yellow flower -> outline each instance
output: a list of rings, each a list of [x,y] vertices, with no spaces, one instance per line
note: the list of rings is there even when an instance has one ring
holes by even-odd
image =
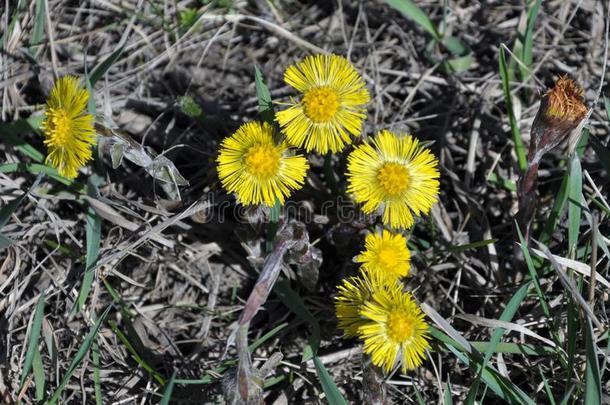
[[[408,275],[410,268],[410,252],[407,246],[407,239],[402,235],[383,230],[383,233],[371,233],[366,236],[365,245],[366,250],[362,252],[356,259],[357,262],[362,263],[362,267],[371,272],[377,272],[382,276],[391,280],[395,280]]]
[[[371,356],[372,363],[388,372],[393,369],[397,361],[401,362],[403,372],[417,367],[422,364],[425,350],[429,348],[428,337],[428,326],[421,311],[413,299],[410,293],[402,291],[402,287],[398,284],[392,290],[382,290],[374,291],[370,300],[364,304],[360,312],[361,316],[369,320],[359,328],[359,336],[364,342],[363,351]]]
[[[421,146],[418,140],[410,135],[398,135],[386,130],[381,130],[371,143],[360,144],[349,156],[346,176],[348,181],[347,191],[352,194],[355,201],[363,204],[362,209],[366,214],[381,210],[383,222],[393,228],[410,228],[414,222],[414,215],[427,214],[437,199],[439,184],[438,160],[428,149]]]
[[[229,192],[236,193],[240,202],[245,205],[254,204],[264,204],[271,207],[275,204],[277,198],[282,205],[292,191],[300,189],[303,185],[308,165],[306,160],[302,155],[290,156],[286,142],[276,146],[273,137],[273,129],[268,123],[254,122],[242,124],[233,135],[223,140],[217,161],[219,177],[224,188]]]
[[[73,76],[65,76],[56,81],[47,101],[47,106],[42,124],[44,139],[48,152],[45,162],[58,170],[59,174],[67,178],[76,178],[79,169],[85,165],[92,157],[92,147],[96,141],[93,116],[86,111],[89,96],[89,92],[81,86],[79,79]]]
[[[345,145],[352,143],[352,137],[360,134],[366,110],[364,105],[371,100],[363,79],[347,59],[336,55],[316,55],[308,57],[287,69],[284,76],[285,82],[303,94],[299,103],[293,100],[288,109],[278,112],[276,118],[290,143],[298,147],[303,147],[308,151],[315,150],[321,153],[341,151]]]
[[[359,275],[348,279],[343,279],[341,283],[338,287],[338,294],[335,298],[335,310],[338,321],[338,327],[344,331],[345,337],[357,337],[359,328],[365,324],[364,318],[360,315],[360,311],[363,306],[371,297],[374,291],[393,287],[396,283],[384,278],[380,277],[378,273],[373,273],[363,270]]]

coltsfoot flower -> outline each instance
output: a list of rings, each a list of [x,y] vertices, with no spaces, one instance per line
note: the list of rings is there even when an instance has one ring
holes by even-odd
[[[389,281],[387,278],[380,277],[378,273],[373,273],[363,270],[357,276],[344,279],[338,287],[338,294],[335,298],[335,310],[338,321],[338,327],[344,331],[345,337],[357,337],[359,328],[365,324],[365,319],[360,315],[360,311],[368,300],[370,300],[374,292],[383,289],[388,289],[395,286],[396,282]]]
[[[79,169],[85,165],[92,157],[92,147],[96,142],[93,116],[86,111],[90,94],[81,84],[78,78],[73,76],[64,76],[56,81],[47,101],[47,105],[42,125],[44,141],[48,151],[45,163],[58,169],[59,174],[67,178],[76,178]]]
[[[277,198],[282,205],[293,191],[300,189],[303,185],[308,167],[307,160],[301,155],[292,155],[286,142],[276,145],[273,138],[273,129],[269,124],[260,122],[250,122],[241,125],[233,135],[223,140],[217,161],[219,177],[224,188],[229,192],[237,194],[238,199],[243,205],[258,204],[264,204],[272,208]]]
[[[410,135],[398,135],[383,129],[371,142],[359,145],[349,156],[346,176],[348,183],[347,191],[352,194],[355,201],[363,204],[362,209],[365,213],[381,212],[383,223],[393,228],[410,228],[414,222],[414,215],[428,214],[433,204],[438,200],[439,180],[438,161],[429,149],[422,147],[418,140]]]
[[[288,140],[294,146],[303,147],[308,151],[314,150],[320,153],[341,151],[345,145],[351,144],[352,138],[360,134],[366,111],[365,105],[369,102],[370,97],[361,76],[347,59],[336,55],[317,55],[308,57],[287,69],[284,76],[285,82],[303,94],[300,101],[292,101],[290,107],[276,114],[276,118]]]
[[[359,314],[368,321],[359,327],[358,335],[364,342],[363,352],[371,356],[372,363],[381,368],[386,372],[390,372],[399,361],[403,372],[417,367],[422,364],[425,350],[429,348],[428,337],[428,326],[421,311],[413,299],[410,293],[402,291],[402,286],[397,283],[393,289],[380,289],[374,292],[371,297],[362,307]]]
[[[393,281],[397,280],[408,275],[410,268],[410,252],[407,246],[407,240],[403,235],[384,230],[380,233],[371,233],[366,236],[365,243],[365,250],[356,259],[357,262],[362,263],[362,267],[370,272],[377,272],[381,276]]]

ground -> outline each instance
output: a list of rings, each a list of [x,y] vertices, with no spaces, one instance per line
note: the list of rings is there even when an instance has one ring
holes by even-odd
[[[257,66],[278,111],[297,93],[283,81],[284,69],[307,55],[328,52],[347,57],[362,75],[371,95],[363,138],[384,129],[416,135],[438,156],[441,179],[439,202],[408,232],[413,276],[406,282],[437,332],[422,368],[379,377],[391,403],[560,403],[608,403],[608,220],[609,114],[604,105],[608,33],[607,2],[590,0],[524,1],[339,1],[251,0],[118,1],[12,0],[1,4],[0,97],[0,159],[0,402],[80,404],[222,403],[237,395],[235,380],[237,322],[268,254],[269,212],[242,207],[221,187],[215,167],[219,143],[245,121],[260,119],[255,72]],[[329,157],[308,153],[310,169],[305,187],[293,195],[281,219],[304,222],[316,261],[312,266],[285,265],[278,285],[249,325],[253,365],[258,369],[277,352],[284,356],[264,377],[263,399],[267,404],[340,403],[333,391],[355,405],[374,395],[380,381],[366,377],[359,341],[342,338],[332,306],[338,282],[358,272],[354,258],[361,249],[372,219],[343,215],[359,212],[346,192],[345,166],[350,147]],[[73,181],[62,178],[42,163],[46,149],[38,126],[53,79],[69,74],[89,79],[100,130],[98,138],[121,139],[129,146],[121,162],[101,140],[97,158]],[[530,248],[533,263],[526,267],[514,230],[519,201],[516,190],[520,174],[519,139],[526,147],[542,95],[564,74],[584,88],[584,100],[591,113],[571,135],[577,155],[566,141],[542,159]],[[318,367],[303,352],[319,333]],[[141,159],[155,159],[156,169],[144,168]],[[556,256],[547,261],[546,247]]]

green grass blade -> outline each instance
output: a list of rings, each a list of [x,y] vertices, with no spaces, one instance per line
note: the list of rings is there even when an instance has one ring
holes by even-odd
[[[40,353],[39,347],[37,345],[32,365],[34,377],[35,387],[35,395],[36,401],[40,403],[44,400],[45,392],[45,372],[44,367],[42,361],[42,357]]]
[[[544,314],[548,319],[552,319],[549,305],[542,290],[538,274],[529,251],[527,248],[527,244],[524,239],[521,231],[519,226],[514,227],[517,231],[520,242],[520,248],[523,253],[529,273],[535,288],[535,290],[542,308]]]
[[[86,262],[83,274],[83,279],[81,287],[73,312],[82,309],[84,306],[92,286],[95,276],[95,271],[91,270],[97,261],[99,254],[99,250],[101,238],[101,226],[102,220],[92,207],[87,207],[86,228]]]
[[[116,62],[123,52],[125,46],[124,44],[118,48],[97,66],[93,70],[89,76],[88,79],[90,86],[93,87],[98,80],[102,78],[105,73],[110,69],[115,62]]]
[[[25,359],[19,384],[20,389],[22,388],[30,371],[35,355],[38,350],[38,346],[43,317],[44,316],[45,296],[44,291],[40,296],[35,310],[32,327],[30,333]]]
[[[96,337],[99,330],[109,312],[112,307],[108,307],[98,319],[85,338],[76,355],[72,360],[59,385],[49,400],[48,405],[53,405],[58,403],[62,392],[78,366],[85,357],[89,350],[93,341]]]
[[[0,139],[12,145],[23,154],[36,162],[40,163],[44,161],[44,155],[35,148],[20,138],[21,134],[39,130],[43,120],[44,116],[34,116],[26,119],[19,120],[9,123],[0,123]]]
[[[441,41],[442,37],[432,22],[424,12],[411,0],[386,0],[386,3],[398,11],[406,17],[419,25],[433,37],[436,41]]]
[[[13,240],[0,233],[0,250],[4,249],[10,246],[15,243]]]
[[[161,385],[165,385],[165,380],[157,370],[151,365],[147,363],[147,362],[130,341],[126,334],[121,331],[115,321],[109,321],[109,325],[117,337],[125,347],[132,357],[139,365],[145,371]],[[138,347],[142,346],[141,342],[134,342]]]
[[[92,351],[92,360],[94,367],[93,379],[94,381],[94,393],[95,401],[96,405],[103,405],[101,384],[100,373],[100,359],[99,344],[94,340]]]
[[[278,280],[274,286],[273,291],[287,308],[312,327],[312,334],[309,340],[309,344],[305,348],[303,353],[302,362],[308,361],[309,360],[316,355],[320,342],[320,326],[318,321],[305,306],[305,305],[302,299],[295,291],[291,289],[288,283],[284,280]]]
[[[598,361],[596,351],[595,337],[594,334],[590,319],[586,318],[586,360],[585,383],[585,405],[600,405],[602,400],[601,380]]]
[[[446,405],[453,405],[451,390],[451,386],[449,381],[447,381],[445,385],[443,399],[443,404]]]
[[[493,334],[483,360],[480,364],[476,371],[477,375],[475,381],[471,387],[468,394],[466,403],[473,404],[475,400],[483,370],[485,369],[493,354],[497,345],[500,341],[505,331],[503,328],[496,328]],[[527,295],[527,294],[532,283],[526,283],[520,287],[510,300],[499,318],[502,321],[510,322],[518,310],[520,305]]]
[[[582,171],[580,161],[577,155],[575,153],[570,161],[568,188],[568,251],[571,258],[576,252],[581,220],[582,200]]]
[[[0,209],[0,231],[9,220],[11,216],[17,208],[20,205],[30,192],[33,189],[38,186],[42,178],[42,175],[38,175],[32,186],[21,195],[8,203]]]
[[[13,32],[15,26],[20,18],[22,13],[27,9],[28,2],[24,0],[19,0],[16,6],[10,22],[6,30],[2,34],[0,38],[0,49],[6,49],[7,38],[11,36]],[[4,5],[9,3],[3,3]]]
[[[333,405],[347,405],[347,402],[338,389],[324,365],[317,356],[314,356],[313,359],[320,383],[326,396],[327,403]]]
[[[528,10],[526,30],[524,36],[521,59],[525,66],[528,68],[533,64],[533,36],[535,24],[541,4],[542,0],[536,0],[533,6]],[[523,82],[530,76],[530,71],[523,66],[519,65]]]
[[[75,187],[77,191],[81,191],[83,186],[73,180],[68,179],[60,175],[55,168],[46,165],[35,163],[9,163],[0,165],[0,173],[13,173],[22,172],[34,174],[44,174],[60,183],[70,187]]]
[[[540,365],[538,367],[540,376],[541,376],[544,386],[547,397],[548,403],[551,405],[556,405],[555,399],[551,388],[546,377],[543,373],[541,368]]]
[[[610,175],[610,150],[599,141],[596,136],[590,137],[592,147],[600,162],[608,174]]]
[[[545,225],[539,238],[540,242],[546,244],[550,241],[551,237],[557,226],[564,210],[568,197],[568,185],[569,177],[567,171],[562,180],[559,190],[556,195],[554,201],[549,217]]]
[[[35,56],[38,48],[42,41],[44,33],[46,13],[45,0],[36,0],[36,7],[34,25],[30,41],[30,46],[29,50],[31,55]]]
[[[518,123],[515,117],[513,108],[512,97],[510,90],[509,75],[507,69],[506,59],[504,49],[501,45],[499,53],[499,68],[505,102],[509,117],[509,121],[512,137],[515,147],[515,151],[517,156],[519,168],[523,172],[527,169],[527,163],[526,154]]]
[[[171,400],[172,395],[175,383],[175,371],[174,371],[169,381],[165,390],[162,398],[159,404],[162,405],[169,405]]]

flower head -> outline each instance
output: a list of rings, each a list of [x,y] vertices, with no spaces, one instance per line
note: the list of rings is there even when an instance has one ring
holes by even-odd
[[[418,140],[410,135],[398,135],[386,130],[381,130],[371,143],[360,144],[348,157],[347,177],[348,183],[347,191],[352,194],[355,201],[363,204],[362,208],[365,213],[371,213],[381,209],[383,222],[393,228],[410,228],[414,222],[414,215],[427,214],[437,199],[439,184],[438,160],[428,149],[421,146]]]
[[[365,270],[357,276],[342,280],[341,285],[338,286],[338,294],[335,298],[335,310],[338,321],[338,327],[343,330],[346,337],[357,337],[359,328],[365,324],[364,318],[360,315],[360,311],[365,303],[369,301],[373,293],[378,290],[391,288],[396,285],[395,281],[390,281],[386,278],[380,277],[378,273],[371,273]]]
[[[277,113],[276,117],[288,140],[293,145],[304,148],[308,151],[315,150],[321,153],[338,152],[346,145],[351,143],[353,136],[359,135],[365,115],[365,104],[371,100],[363,79],[347,59],[336,55],[316,55],[308,57],[287,69],[284,76],[285,82],[303,94],[300,102],[292,101],[290,107]]]
[[[429,346],[428,340],[428,326],[421,311],[413,299],[410,293],[403,291],[398,283],[396,288],[385,290],[378,290],[373,293],[371,299],[364,304],[360,312],[361,316],[368,321],[359,328],[358,334],[364,341],[363,351],[371,356],[372,363],[388,372],[392,370],[397,361],[401,362],[403,372],[417,367],[422,364],[424,352]]]
[[[584,92],[582,88],[566,76],[559,78],[554,87],[545,94],[541,101],[540,107],[532,125],[530,146],[528,153],[529,164],[537,164],[543,155],[547,153],[557,146],[576,128],[586,115],[587,108],[583,100]]]
[[[410,268],[410,252],[408,248],[406,239],[403,235],[383,230],[383,233],[371,233],[366,236],[365,243],[365,250],[355,259],[361,263],[363,268],[371,272],[378,272],[381,276],[391,280],[395,280],[408,275]]]
[[[219,177],[223,186],[227,191],[236,193],[240,202],[245,205],[254,204],[263,204],[272,207],[277,199],[283,204],[292,191],[300,189],[303,185],[308,165],[306,160],[302,155],[290,156],[287,144],[283,143],[276,145],[273,138],[273,129],[269,124],[260,122],[252,122],[241,125],[233,135],[223,140],[217,161]]]
[[[57,169],[60,175],[69,178],[75,178],[78,173],[78,169],[84,166],[92,157],[92,147],[96,141],[93,116],[86,111],[89,96],[89,92],[81,86],[78,78],[73,76],[65,76],[56,81],[47,101],[47,105],[42,125],[44,140],[48,153],[45,162]]]
[[[548,100],[548,104],[546,112],[546,117],[579,122],[586,115],[587,109],[583,102],[584,90],[565,75],[558,80],[553,88],[547,92],[545,96]]]

